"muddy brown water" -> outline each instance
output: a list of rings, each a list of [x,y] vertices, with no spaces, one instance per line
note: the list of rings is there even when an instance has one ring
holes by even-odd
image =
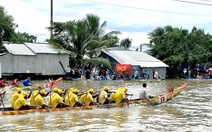
[[[188,85],[186,89],[172,101],[156,106],[133,106],[121,108],[100,109],[73,111],[65,111],[46,113],[34,113],[23,115],[10,115],[6,116],[0,115],[0,131],[152,131],[178,131],[180,132],[185,131],[200,132],[204,131],[212,132],[212,105],[211,101],[212,95],[212,80],[165,80],[163,81],[146,81],[148,85],[147,90],[153,95],[161,94],[167,91],[166,87],[169,86],[176,87],[181,86],[185,81]],[[128,93],[132,93],[134,94],[132,98],[137,98],[139,90],[142,88],[142,84],[144,81],[109,81],[102,82],[94,81],[61,81],[63,82],[56,87],[64,88],[68,88],[72,87],[80,89],[80,91],[86,91],[90,88],[94,88],[96,90],[100,90],[104,86],[109,86],[113,91],[119,87],[127,86],[129,89]],[[14,91],[10,88],[6,88],[7,94],[6,92],[5,103],[6,107],[10,105],[10,99]],[[46,82],[43,80],[39,81],[34,81],[34,84],[40,84]],[[48,97],[44,100],[48,101]]]

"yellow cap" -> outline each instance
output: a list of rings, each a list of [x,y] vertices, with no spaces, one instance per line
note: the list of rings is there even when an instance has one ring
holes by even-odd
[[[41,94],[47,94],[45,90],[41,90],[40,93]]]
[[[125,92],[129,91],[128,90],[128,88],[126,87],[122,90]]]
[[[34,93],[38,93],[39,91],[38,90],[34,90]]]
[[[119,87],[118,90],[122,90],[122,87]]]
[[[78,89],[74,89],[73,92],[74,93],[78,93],[80,91]]]
[[[38,93],[40,91],[36,90],[32,93]]]
[[[58,90],[57,92],[60,94],[64,93],[63,90],[59,89]]]
[[[106,90],[104,91],[111,89],[107,86],[105,86],[104,85],[103,90]]]
[[[27,96],[27,92],[23,92],[22,96],[25,97]]]
[[[58,88],[56,86],[53,90],[54,92],[58,92]]]
[[[90,93],[94,93],[95,92],[94,89],[91,88],[87,91]]]
[[[17,89],[16,87],[16,92],[21,92],[21,88],[19,86]]]
[[[75,88],[70,88],[70,93],[72,91],[73,93],[74,89]]]

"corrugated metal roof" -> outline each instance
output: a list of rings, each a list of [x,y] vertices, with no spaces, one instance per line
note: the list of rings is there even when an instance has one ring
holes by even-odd
[[[34,51],[32,51],[24,44],[4,44],[4,45],[8,52],[14,55],[34,55],[36,54],[32,52]]]
[[[43,53],[54,54],[58,54],[58,51],[51,45],[47,43],[25,43],[27,47],[28,46],[34,53]]]
[[[105,53],[113,58],[118,62],[121,64],[125,64],[138,65],[142,67],[170,67],[161,61],[143,52],[136,51],[132,51],[128,50],[129,51],[124,50],[126,51],[114,50],[109,50],[105,49],[107,50],[101,50]]]

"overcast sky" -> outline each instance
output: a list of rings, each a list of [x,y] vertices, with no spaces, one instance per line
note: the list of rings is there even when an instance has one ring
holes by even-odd
[[[167,25],[171,25],[172,27],[176,27],[191,30],[193,26],[196,26],[197,28],[204,29],[206,33],[212,34],[212,0],[145,0],[147,1],[141,0],[91,0],[53,0],[53,21],[60,22],[65,22],[71,20],[77,20],[85,18],[86,14],[91,13],[99,16],[102,22],[107,20],[107,25],[106,27],[107,31],[115,30],[116,31],[120,31],[123,33],[118,37],[121,39],[129,37],[132,41],[132,47],[139,47],[139,45],[145,43],[149,43],[148,33],[152,31],[158,27],[163,27]],[[50,26],[50,0],[0,0],[0,5],[6,9],[7,13],[13,16],[15,23],[19,25],[17,31],[24,32],[37,36],[37,41],[42,42],[49,37],[50,32],[45,28]]]

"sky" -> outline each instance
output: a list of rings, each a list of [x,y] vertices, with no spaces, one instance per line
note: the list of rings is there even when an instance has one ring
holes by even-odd
[[[149,43],[149,38],[148,34],[158,27],[163,27],[167,25],[171,25],[172,27],[176,27],[190,30],[195,26],[199,29],[204,29],[205,33],[209,33],[212,34],[212,0],[143,0],[84,0],[53,0],[53,22],[64,22],[72,20],[80,20],[85,18],[87,13],[88,14],[92,13],[100,17],[101,23],[107,21],[106,32],[113,31],[120,31],[122,34],[118,36],[120,40],[126,38],[132,39],[132,47],[139,48],[140,44]],[[50,26],[50,0],[0,0],[0,6],[3,6],[9,15],[10,15],[14,18],[14,22],[19,25],[16,31],[30,33],[28,34],[37,36],[37,42],[42,42],[50,36],[50,32],[46,28]]]

